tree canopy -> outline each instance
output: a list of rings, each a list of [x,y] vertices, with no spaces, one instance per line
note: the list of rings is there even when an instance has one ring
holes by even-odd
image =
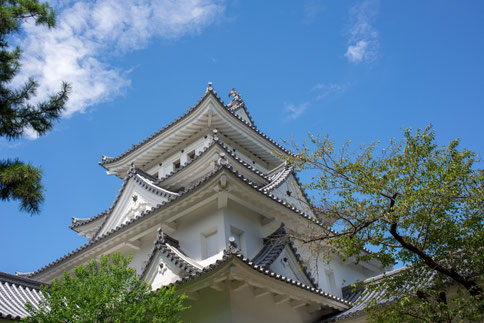
[[[175,295],[174,287],[160,289],[155,292],[151,292],[151,287],[137,276],[135,270],[129,267],[131,258],[124,257],[117,252],[111,256],[101,256],[99,263],[95,260],[90,260],[86,266],[79,266],[75,268],[73,276],[65,271],[63,279],[55,279],[50,286],[43,286],[42,292],[44,299],[40,304],[39,309],[35,309],[31,304],[26,305],[30,316],[25,321],[30,322],[146,322],[175,323],[182,322],[177,315],[186,308],[183,304],[185,296]]]
[[[482,284],[484,276],[484,231],[483,227],[484,203],[484,172],[475,153],[469,150],[459,148],[458,138],[442,148],[437,145],[434,130],[431,126],[418,131],[405,130],[403,141],[392,140],[389,146],[377,152],[378,143],[362,147],[356,152],[351,151],[349,142],[337,151],[334,144],[328,137],[314,136],[300,148],[295,146],[296,155],[288,160],[302,169],[312,170],[313,178],[304,188],[313,193],[315,205],[321,217],[329,219],[339,229],[337,233],[326,231],[311,236],[295,237],[309,243],[323,243],[328,250],[362,261],[377,259],[386,267],[398,263],[407,267],[399,273],[366,287],[369,292],[373,289],[386,289],[388,299],[387,306],[372,306],[372,318],[378,321],[418,321],[441,322],[453,320],[480,319],[484,308]],[[370,253],[362,252],[362,247],[370,247],[374,252]]]
[[[55,14],[52,8],[46,3],[41,3],[37,0],[11,0],[0,2],[0,136],[10,140],[17,139],[23,135],[28,128],[38,135],[43,135],[52,128],[54,122],[59,119],[67,101],[71,86],[64,81],[59,92],[51,95],[49,99],[35,104],[30,100],[36,96],[38,85],[36,81],[31,78],[20,88],[12,88],[11,83],[20,70],[20,64],[22,50],[18,47],[12,48],[8,42],[14,33],[20,32],[21,23],[28,19],[34,19],[36,24],[45,25],[50,28],[55,26]],[[0,200],[21,200],[20,209],[32,213],[38,213],[43,200],[43,187],[41,183],[41,170],[29,164],[18,160],[0,160]]]

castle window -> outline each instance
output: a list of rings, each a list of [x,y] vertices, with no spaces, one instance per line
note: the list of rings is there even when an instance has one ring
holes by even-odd
[[[173,163],[173,170],[177,170],[181,168],[181,163],[179,159],[174,162]]]
[[[187,160],[188,162],[194,159],[195,157],[195,150],[192,151],[187,154]]]
[[[219,249],[219,244],[217,240],[217,231],[218,230],[214,229],[206,233],[202,233],[202,258],[204,259],[212,256],[218,253]]]
[[[328,285],[332,293],[335,293],[337,290],[335,278],[334,271],[331,269],[326,269],[326,274]]]

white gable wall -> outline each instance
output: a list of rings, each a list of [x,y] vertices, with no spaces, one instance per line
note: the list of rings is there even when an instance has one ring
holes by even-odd
[[[311,282],[307,278],[303,272],[301,266],[297,261],[294,255],[289,246],[286,246],[283,251],[273,263],[270,267],[271,270],[286,277],[303,283],[310,286]]]
[[[308,214],[309,215],[314,216],[313,212],[310,208],[303,193],[297,183],[293,175],[290,175],[287,180],[274,190],[271,194],[284,200],[300,210]],[[286,194],[290,191],[290,195]]]
[[[99,236],[122,224],[131,218],[141,214],[143,211],[148,210],[161,203],[167,201],[167,198],[150,192],[136,184],[133,179],[129,179],[126,187],[125,188],[114,209],[107,220],[99,234]],[[136,195],[137,197],[136,201],[132,198]]]

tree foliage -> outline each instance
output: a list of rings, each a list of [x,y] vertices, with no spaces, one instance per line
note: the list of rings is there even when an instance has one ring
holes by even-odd
[[[8,200],[12,198],[17,198],[21,200],[21,209],[31,213],[39,210],[40,205],[43,200],[42,187],[40,183],[41,173],[39,169],[32,166],[32,165],[23,163],[18,160],[0,160],[0,199],[4,200]]]
[[[41,289],[45,299],[40,304],[39,309],[35,309],[31,304],[27,304],[27,309],[30,315],[25,321],[30,322],[146,322],[175,323],[182,322],[177,315],[186,308],[183,304],[185,295],[177,296],[173,287],[160,289],[152,293],[150,286],[138,277],[134,269],[129,267],[130,259],[115,253],[111,257],[102,256],[99,263],[91,259],[86,266],[75,267],[73,276],[65,271],[63,279],[55,279],[49,287],[45,286]]]
[[[308,243],[323,243],[335,252],[341,253],[346,257],[356,257],[357,261],[377,259],[385,266],[398,262],[407,266],[406,270],[366,287],[370,293],[374,289],[386,291],[387,306],[373,306],[371,311],[373,320],[395,322],[397,316],[403,321],[425,321],[434,322],[465,319],[479,319],[484,308],[482,284],[484,276],[484,258],[483,254],[484,238],[483,220],[484,210],[484,170],[480,167],[476,154],[466,149],[460,149],[458,138],[442,148],[435,143],[435,131],[430,127],[415,132],[405,129],[403,141],[392,140],[388,147],[377,153],[377,143],[362,147],[355,153],[351,152],[348,143],[339,151],[327,137],[313,136],[300,148],[294,147],[299,156],[291,157],[289,161],[304,169],[312,170],[315,175],[306,187],[315,194],[315,203],[320,214],[334,222],[339,232],[321,232],[311,237],[298,237]],[[364,246],[373,246],[374,253],[361,252]]]
[[[31,99],[36,96],[38,85],[36,81],[30,78],[21,88],[11,88],[11,82],[20,70],[21,49],[17,47],[12,49],[8,42],[14,33],[20,32],[21,23],[28,19],[34,19],[36,24],[55,27],[55,15],[53,9],[46,3],[41,3],[37,0],[9,0],[0,2],[0,136],[12,140],[17,139],[23,135],[27,129],[31,129],[38,135],[43,135],[52,128],[53,124],[61,115],[67,101],[70,90],[70,85],[64,81],[59,92],[52,95],[45,101],[33,104]],[[38,213],[43,199],[43,187],[40,183],[41,177],[41,171],[30,165],[17,160],[5,160],[0,162],[0,198],[4,200],[16,199],[21,201],[21,209],[31,213]]]

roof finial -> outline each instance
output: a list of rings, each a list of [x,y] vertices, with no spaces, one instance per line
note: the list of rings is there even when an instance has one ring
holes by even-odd
[[[241,250],[239,249],[235,240],[235,237],[231,236],[229,238],[229,243],[225,250],[224,249],[224,254],[225,256],[229,256],[233,254],[237,255],[241,253]]]
[[[219,139],[218,134],[218,130],[216,129],[214,129],[212,130],[213,134],[213,139],[214,141],[218,141]]]
[[[229,242],[230,246],[235,247],[233,248],[237,248],[237,244],[235,240],[235,237],[231,236],[229,238]]]
[[[206,93],[210,91],[214,93],[215,93],[214,89],[212,85],[212,82],[208,82],[208,86],[206,90]]]

